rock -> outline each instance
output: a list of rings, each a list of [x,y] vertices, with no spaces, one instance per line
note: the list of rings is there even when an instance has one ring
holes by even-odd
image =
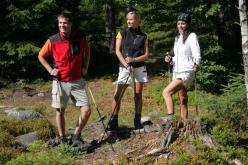
[[[9,109],[3,111],[6,113],[15,112],[17,111],[17,108],[13,108]]]
[[[31,119],[43,117],[42,116],[39,112],[36,112],[31,110],[27,110],[23,111],[11,110],[13,111],[9,111],[7,116],[9,117],[7,118],[12,118],[16,119],[21,120]]]
[[[240,160],[236,159],[232,159],[234,160],[227,161],[232,165],[243,165],[243,164]]]
[[[32,133],[28,133],[23,135],[18,136],[16,140],[21,146],[25,148],[30,144],[37,140],[38,140],[37,133],[35,132],[30,132]]]
[[[44,97],[46,95],[42,92],[39,92],[37,95],[40,97]]]

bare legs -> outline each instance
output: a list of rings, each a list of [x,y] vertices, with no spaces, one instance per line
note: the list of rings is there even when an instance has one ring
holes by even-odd
[[[121,100],[126,89],[128,85],[126,85],[118,84],[116,87],[114,95],[114,98],[112,104],[112,115],[118,115],[119,109],[120,111]]]
[[[115,90],[114,97],[112,104],[112,114],[114,115],[118,115],[120,109],[121,101],[121,100],[126,89],[128,85],[119,85],[121,84],[117,85]],[[137,82],[135,84],[135,95],[134,99],[135,103],[135,112],[141,114],[142,108],[142,97],[143,83]]]
[[[85,106],[80,108],[80,113],[79,120],[78,120],[74,134],[81,135],[81,132],[82,130],[85,126],[90,116],[91,112],[91,110],[89,106]]]
[[[166,103],[166,106],[168,114],[173,114],[174,112],[174,106],[172,98],[172,95],[178,92],[178,94],[180,101],[180,107],[181,117],[182,119],[186,119],[188,118],[188,114],[187,101],[188,100],[187,91],[184,86],[183,81],[179,79],[174,79],[163,91],[163,93],[162,93]]]
[[[178,93],[180,101],[180,110],[181,118],[183,119],[187,119],[188,117],[188,109],[187,105],[188,99],[187,92],[184,86]]]
[[[56,122],[59,135],[60,136],[64,136],[65,134],[65,122],[64,113],[64,109],[61,109],[61,112],[60,109],[56,109]]]
[[[79,120],[78,120],[74,134],[80,135],[82,130],[86,124],[90,116],[91,112],[90,108],[89,106],[85,106],[80,108],[80,113]],[[58,108],[56,112],[56,122],[58,130],[59,136],[65,136],[65,122],[64,113],[64,109],[61,110],[61,113]]]
[[[118,115],[120,108],[121,104],[121,100],[128,85],[119,85],[121,84],[117,85],[115,90],[114,97],[112,104],[112,115],[109,124],[109,130],[114,130],[118,128]],[[134,84],[134,94],[135,112],[135,118],[138,124],[139,126],[140,124],[140,120],[142,109],[142,95],[143,85],[144,83],[137,82],[135,83]]]

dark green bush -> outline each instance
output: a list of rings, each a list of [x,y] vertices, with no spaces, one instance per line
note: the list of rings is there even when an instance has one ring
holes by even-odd
[[[224,66],[218,65],[215,62],[211,61],[205,60],[201,66],[201,67],[198,73],[197,71],[197,76],[196,74],[198,84],[200,84],[201,88],[208,92],[215,93],[219,92],[222,87],[222,84],[225,84],[227,80],[227,70]]]
[[[218,126],[213,127],[212,132],[212,134],[214,138],[218,143],[223,145],[224,146],[235,146],[237,144],[238,140],[238,134],[235,132],[236,131],[228,127],[228,125],[216,125]]]

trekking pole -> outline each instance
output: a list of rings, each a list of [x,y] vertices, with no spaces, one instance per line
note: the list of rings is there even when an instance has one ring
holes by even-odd
[[[116,104],[112,113],[113,114],[114,114],[117,108],[117,104],[118,105],[125,90],[124,86],[121,91],[120,95],[117,101],[116,100]],[[129,74],[124,84],[122,85],[126,85],[131,75],[130,71]],[[108,128],[111,118],[111,116],[108,120],[107,124],[107,128]]]
[[[88,90],[90,94],[94,105],[96,110],[97,110],[99,116],[101,120],[102,126],[103,124],[104,132],[103,137],[104,137],[106,133],[107,136],[106,128],[104,123],[102,119],[102,117],[97,105],[91,90],[89,86],[87,85]],[[114,149],[111,143],[110,142],[111,146],[113,152],[114,150]],[[102,137],[101,140],[99,141],[102,141]]]
[[[168,82],[169,80],[168,85],[171,81],[171,62],[169,62],[168,65]],[[174,52],[172,51],[170,52],[166,52],[166,56],[168,56],[172,58],[173,56],[174,58]]]
[[[194,96],[195,94],[194,102],[195,100],[195,111],[198,116],[198,108],[197,95],[197,82],[196,78],[197,80],[197,75],[195,71],[195,79],[194,83],[195,89]]]
[[[93,95],[91,90],[89,86],[87,86],[88,89],[92,99],[94,105],[98,113],[99,117],[101,120],[102,126],[103,124],[104,131],[104,135],[107,134],[106,129],[106,127],[102,119],[102,116],[99,110]]]

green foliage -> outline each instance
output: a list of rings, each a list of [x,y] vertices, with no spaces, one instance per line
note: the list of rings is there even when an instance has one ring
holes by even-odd
[[[57,149],[56,147],[56,152],[60,153],[61,155],[65,155],[69,157],[74,157],[78,155],[80,153],[74,152],[73,151],[73,150],[71,146],[67,145],[60,145]]]
[[[24,121],[14,120],[4,120],[0,121],[1,123],[0,128],[0,132],[2,133],[4,132],[16,137],[16,136],[20,135],[34,131],[36,131],[38,135],[38,138],[44,140],[55,136],[55,129],[48,120],[44,119],[37,119],[33,120]],[[0,137],[5,137],[4,134]],[[6,144],[8,144],[7,142]]]
[[[13,158],[14,158],[21,153],[21,149],[16,149],[17,144],[16,139],[17,136],[28,133],[33,131],[37,131],[38,139],[45,140],[55,137],[55,129],[48,120],[44,119],[38,119],[25,121],[15,120],[9,120],[5,119],[0,121],[0,160],[1,162],[5,162]],[[38,152],[38,151],[42,146],[40,145],[42,145],[41,141],[38,141],[30,146],[29,147],[30,151],[34,151]]]
[[[13,147],[17,145],[17,142],[15,141],[15,137],[8,132],[3,132],[3,130],[0,134],[0,147]]]
[[[176,153],[176,159],[168,163],[171,164],[171,165],[174,164],[184,165],[188,164],[195,165],[199,164],[206,165],[210,164],[217,165],[223,165],[227,164],[226,158],[224,153],[219,151],[219,150],[212,149],[205,145],[200,142],[196,142],[195,144],[197,152],[190,153],[190,152],[182,148],[177,148]]]
[[[221,91],[225,91],[224,92],[223,96],[219,97],[214,97],[208,101],[208,107],[209,111],[213,113],[221,122],[225,121],[225,123],[236,130],[246,130],[247,128],[247,117],[246,102],[245,87],[243,83],[244,81],[244,76],[240,74],[236,74],[232,76],[231,76],[227,86],[224,86],[224,89]]]
[[[17,149],[12,148],[14,147],[0,147],[0,160],[1,164],[5,164],[5,163],[13,158],[17,157],[21,152],[21,150]]]
[[[206,128],[208,132],[211,132],[212,129],[219,121],[216,117],[215,115],[209,115],[208,113],[208,115],[201,118],[201,122]]]
[[[44,105],[40,105],[36,107],[35,107],[34,111],[35,111],[41,114],[44,114],[44,112],[46,108]]]
[[[14,136],[22,135],[23,134],[30,132],[32,129],[29,127],[27,127],[25,122],[23,122],[15,120],[2,120],[0,125],[0,132],[6,132]]]
[[[235,130],[232,129],[227,126],[229,125],[218,125],[214,127],[213,126],[212,133],[212,134],[214,138],[218,143],[223,145],[224,146],[235,146],[237,144],[238,140],[238,135]]]
[[[221,9],[221,5],[218,3],[213,3],[215,4],[211,4],[211,8],[205,13],[207,14],[205,14],[207,18],[210,16],[214,16],[219,13]]]
[[[162,104],[164,103],[164,99],[162,95],[162,92],[164,87],[160,84],[158,85],[151,85],[148,87],[148,91],[147,95],[153,98],[158,104]]]
[[[47,140],[47,139],[55,137],[55,128],[49,121],[45,119],[40,119],[42,120],[35,121],[35,123],[29,123],[33,125],[33,129],[37,132],[38,138],[42,140]]]
[[[43,151],[35,153],[31,153],[23,154],[17,157],[17,158],[7,162],[6,165],[10,165],[25,164],[29,163],[27,164],[45,165],[58,165],[56,164],[66,165],[73,164],[74,160],[73,157],[67,155],[63,155],[59,152],[56,150],[50,150],[46,151]]]
[[[35,153],[40,152],[43,148],[44,150],[44,142],[40,140],[38,140],[34,142],[28,146],[27,150],[32,153]]]
[[[153,54],[162,53],[172,49],[174,41],[174,36],[176,28],[176,17],[181,12],[187,12],[191,14],[192,18],[192,25],[198,36],[200,43],[201,50],[204,55],[204,60],[208,60],[203,65],[203,73],[200,77],[199,81],[205,90],[213,92],[218,92],[220,88],[219,83],[220,80],[227,80],[223,77],[218,75],[227,75],[228,71],[242,72],[242,59],[240,53],[240,27],[234,23],[239,22],[237,9],[235,8],[236,2],[229,0],[224,2],[216,1],[207,1],[201,0],[197,1],[189,0],[180,1],[166,0],[153,0],[149,1],[145,0],[140,1],[134,0],[119,0],[115,1],[91,0],[83,0],[79,1],[73,0],[65,0],[62,2],[55,0],[27,1],[17,0],[15,1],[3,1],[0,5],[0,19],[1,23],[0,30],[1,35],[0,44],[0,66],[2,69],[0,73],[0,77],[14,81],[19,79],[34,80],[37,78],[42,78],[49,79],[49,75],[37,60],[37,54],[39,50],[48,37],[57,32],[56,16],[62,11],[66,11],[72,14],[74,25],[80,29],[87,36],[91,43],[92,55],[89,71],[91,76],[99,76],[112,73],[116,71],[117,59],[110,56],[106,46],[105,21],[106,3],[113,3],[115,7],[115,29],[121,29],[126,26],[125,15],[128,8],[135,7],[141,15],[141,26],[143,30],[147,34],[150,41],[150,50]],[[102,62],[103,60],[108,62]]]
[[[169,165],[175,165],[173,164],[182,165],[190,164],[190,160],[192,159],[192,155],[191,155],[187,152],[185,152],[185,150],[181,148],[177,148],[176,153],[176,159],[170,162],[169,161]]]
[[[226,153],[227,157],[229,157],[231,159],[237,159],[241,160],[243,164],[248,164],[248,159],[247,152],[246,150],[242,148],[232,147],[227,147],[226,149],[227,155]]]
[[[227,69],[223,66],[219,65],[212,61],[205,60],[202,65],[199,72],[197,72],[197,81],[203,89],[209,92],[215,93],[218,92],[227,79]]]
[[[196,148],[198,152],[193,155],[192,159],[190,164],[202,164],[209,165],[207,164],[219,165],[223,165],[227,164],[227,162],[226,158],[225,153],[220,151],[221,150],[216,149],[212,149],[205,145],[201,143],[198,143],[196,146]]]

